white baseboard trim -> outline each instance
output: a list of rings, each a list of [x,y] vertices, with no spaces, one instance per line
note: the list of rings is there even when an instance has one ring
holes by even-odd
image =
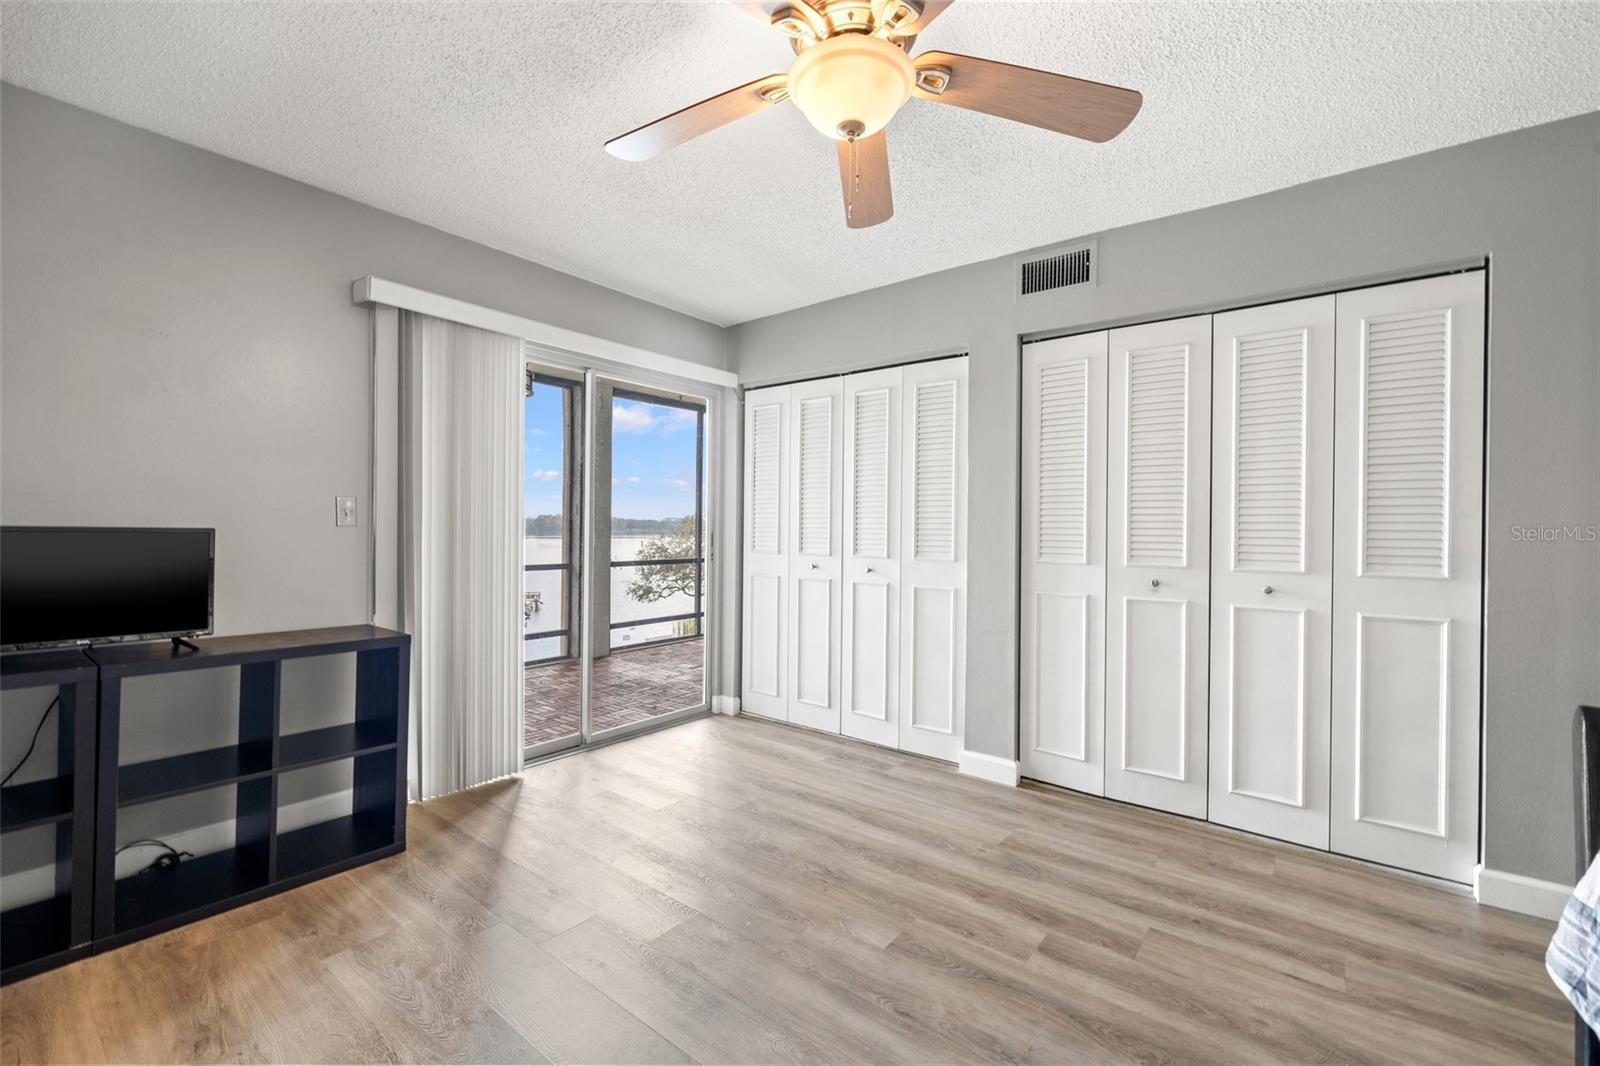
[[[1021,779],[1018,761],[964,749],[959,756],[958,769],[961,774],[1010,787],[1016,787]]]
[[[711,707],[712,713],[732,716],[739,715],[741,708],[741,701],[739,697],[718,695],[712,698]]]
[[[1480,904],[1552,920],[1559,918],[1572,891],[1572,886],[1511,873],[1489,869],[1480,864],[1476,867],[1474,881],[1474,896]]]

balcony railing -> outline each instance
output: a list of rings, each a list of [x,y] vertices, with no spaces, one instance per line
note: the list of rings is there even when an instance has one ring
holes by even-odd
[[[524,564],[524,573],[561,571],[565,575],[562,584],[563,590],[570,587],[570,572],[573,566],[568,562]],[[548,639],[566,639],[571,637],[570,623],[561,628],[528,632],[524,631],[524,655],[529,641]],[[524,665],[537,665],[565,660],[572,657],[573,653],[570,644],[567,653],[535,659],[524,659]]]
[[[652,624],[686,621],[695,621],[694,632],[627,645],[627,649],[654,646],[680,640],[697,638],[703,635],[704,627],[703,576],[704,556],[687,558],[636,560],[614,560],[609,564],[613,571],[629,567],[674,566],[692,566],[694,570],[693,594],[694,608],[692,612],[620,621],[612,621],[609,626],[612,631]]]
[[[683,640],[696,639],[704,635],[705,612],[703,590],[705,557],[699,557],[638,560],[612,560],[609,565],[613,571],[631,567],[676,566],[690,566],[694,568],[693,593],[694,609],[688,612],[609,622],[610,631],[635,628],[647,625],[691,621],[695,623],[693,633],[681,634],[613,647],[612,652],[657,646]],[[567,660],[576,656],[576,649],[570,647],[571,629],[569,625],[561,628],[524,632],[524,642],[551,639],[569,639],[568,653],[536,659],[525,659],[525,665],[539,665]],[[567,577],[563,584],[570,589],[570,577],[573,565],[567,562],[524,564],[524,573],[560,571]]]

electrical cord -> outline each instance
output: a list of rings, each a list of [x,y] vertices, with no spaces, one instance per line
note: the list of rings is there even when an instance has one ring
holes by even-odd
[[[127,843],[117,848],[116,855],[137,847],[159,847],[165,851],[139,872],[143,873],[153,869],[170,869],[177,866],[184,858],[194,858],[193,853],[175,848],[164,841],[151,838],[145,838]],[[59,693],[46,708],[35,728],[27,750],[17,765],[0,780],[0,787],[4,787],[20,770],[32,755],[45,722],[60,700]]]
[[[35,728],[27,750],[17,765],[0,780],[0,787],[5,787],[33,754],[38,739],[43,727],[51,712],[59,702],[60,698],[59,693],[48,705]]]
[[[131,841],[117,848],[116,856],[132,848],[149,846],[162,848],[165,852],[138,872],[144,873],[154,869],[173,869],[185,858],[194,858],[193,854],[189,851],[177,849],[164,841],[150,838]]]

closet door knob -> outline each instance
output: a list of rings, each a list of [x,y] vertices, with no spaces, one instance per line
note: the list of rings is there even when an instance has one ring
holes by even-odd
[[[1160,583],[1158,579],[1152,579],[1150,584],[1152,589],[1159,589]]]
[[[1262,592],[1267,595],[1270,595],[1274,593],[1274,588],[1269,585],[1263,587]]]
[[[816,570],[820,567],[814,562],[810,564],[810,570]]]
[[[868,565],[865,569],[865,573],[870,574],[874,573],[874,568]]]

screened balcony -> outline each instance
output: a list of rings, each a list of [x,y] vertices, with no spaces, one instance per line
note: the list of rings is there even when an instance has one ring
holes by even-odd
[[[582,634],[587,623],[594,662],[590,694],[590,736],[705,704],[704,407],[699,403],[625,388],[602,380],[596,384],[593,519],[587,532],[582,521],[582,382],[530,370],[525,408],[527,485],[524,551],[524,739],[529,757],[564,747],[581,732]],[[596,574],[589,605],[581,603],[580,569],[585,559],[593,559]],[[592,552],[579,547],[586,532],[593,539]]]

